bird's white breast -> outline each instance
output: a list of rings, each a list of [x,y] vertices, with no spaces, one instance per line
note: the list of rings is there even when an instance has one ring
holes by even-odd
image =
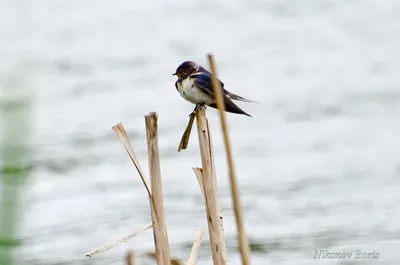
[[[203,104],[208,105],[214,103],[214,101],[211,96],[203,92],[198,88],[190,77],[189,77],[185,79],[180,83],[178,81],[178,90],[181,96],[188,101],[194,104]]]

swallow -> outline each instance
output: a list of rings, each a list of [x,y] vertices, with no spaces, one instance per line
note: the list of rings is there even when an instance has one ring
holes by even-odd
[[[195,110],[201,105],[205,105],[217,109],[216,98],[212,84],[212,74],[207,70],[193,61],[185,61],[177,67],[175,74],[178,78],[175,84],[176,89],[184,99],[196,105]],[[241,114],[251,117],[251,116],[236,105],[233,100],[246,102],[249,103],[256,103],[224,89],[224,84],[219,80],[225,105],[225,111],[232,113]]]

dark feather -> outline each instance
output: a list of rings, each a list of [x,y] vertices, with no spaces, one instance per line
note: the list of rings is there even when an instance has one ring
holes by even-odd
[[[181,80],[178,79],[175,83],[176,90],[179,91],[178,88],[178,82]]]
[[[230,99],[225,95],[223,95],[225,106],[225,111],[238,114],[241,114],[251,117],[253,117],[247,113],[240,108]],[[211,104],[208,106],[218,109],[217,105],[215,104]]]
[[[249,100],[238,95],[230,92],[226,91],[227,96],[231,99],[233,100],[242,101],[248,103],[258,103],[258,102],[250,100]]]
[[[206,72],[198,72],[194,74],[193,74],[189,77],[192,78],[197,86],[203,91],[208,94],[212,96],[214,96],[214,92],[212,86],[212,75],[208,71]],[[223,94],[227,95],[230,99],[250,103],[257,103],[254,101],[252,101],[230,92],[224,89],[224,84],[223,82],[219,80],[221,88],[222,88]]]
[[[212,78],[210,73],[204,72],[199,72],[191,75],[190,77],[194,82],[196,86],[200,88],[203,92],[214,97],[214,93],[212,83]],[[223,88],[224,84],[220,81],[221,88]]]

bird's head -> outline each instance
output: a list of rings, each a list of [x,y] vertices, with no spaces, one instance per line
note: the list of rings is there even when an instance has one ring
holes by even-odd
[[[183,78],[188,76],[198,71],[200,67],[198,64],[192,61],[185,61],[177,68],[175,73],[172,75],[175,75],[179,78],[183,77]]]

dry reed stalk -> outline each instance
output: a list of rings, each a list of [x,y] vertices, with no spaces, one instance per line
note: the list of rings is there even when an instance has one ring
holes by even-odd
[[[144,176],[134,152],[126,132],[121,122],[112,127],[113,131],[119,136],[120,140],[123,144],[127,152],[135,166],[140,176],[145,187],[151,202],[153,201],[150,190]],[[139,233],[151,228],[154,225],[151,223],[139,231],[131,234],[121,239],[114,243],[105,246],[101,248],[86,254],[86,256],[91,257],[97,254],[100,254],[118,245],[127,241],[131,238],[135,236]]]
[[[171,258],[171,265],[183,265],[182,261],[179,259],[175,259]],[[148,256],[153,258],[156,259],[156,253],[152,252],[148,252],[147,254]]]
[[[128,251],[126,257],[126,264],[129,265],[135,265],[136,263],[135,253],[133,251],[129,250]]]
[[[178,152],[179,152],[186,149],[188,145],[191,132],[195,117],[196,114],[194,110],[189,116],[190,117],[189,122],[186,129],[185,130],[183,136],[182,136],[180,144],[178,148]]]
[[[209,232],[211,248],[212,248],[213,260],[214,265],[226,265],[227,263],[226,245],[221,224],[220,215],[220,204],[218,196],[218,190],[213,157],[212,152],[212,144],[208,121],[206,117],[205,108],[206,107],[202,106],[197,109],[196,117],[198,132],[199,142],[202,164],[202,174],[203,178],[206,209]]]
[[[125,129],[121,122],[112,127],[113,131],[119,136],[120,140],[123,144],[123,145],[132,161],[134,164],[139,174],[148,194],[150,205],[151,215],[157,216],[157,213],[154,208],[154,199],[152,195],[148,185],[145,179],[143,172],[137,159]],[[154,224],[154,220],[153,221],[153,225],[155,225]],[[153,231],[155,227],[153,226]],[[154,218],[157,219],[159,218]]]
[[[135,166],[140,176],[148,194],[151,198],[151,193],[148,185],[144,177],[143,171],[142,171],[133,149],[130,143],[129,139],[122,123],[118,123],[112,127],[113,131],[118,135],[127,152]]]
[[[90,252],[85,255],[88,257],[92,257],[95,255],[97,255],[105,252],[112,248],[117,246],[128,241],[130,239],[142,232],[147,230],[153,226],[153,224],[151,223],[149,224],[138,231],[135,232],[129,235],[122,238],[123,239],[118,240],[114,243],[109,244],[100,248]]]
[[[150,203],[154,203],[151,212],[153,223],[153,230],[156,254],[157,265],[170,265],[170,254],[164,209],[162,187],[158,142],[158,133],[157,114],[153,112],[145,116],[148,153],[148,159],[151,182],[151,191],[153,200],[150,200]]]
[[[193,245],[191,253],[187,263],[187,265],[195,265],[197,261],[197,258],[201,243],[204,231],[204,229],[200,228],[196,234],[195,240]]]
[[[221,123],[227,156],[229,171],[229,177],[231,186],[231,190],[233,199],[234,209],[237,225],[239,246],[243,265],[249,265],[251,264],[249,244],[244,225],[244,221],[240,198],[238,184],[235,171],[232,152],[228,131],[228,127],[226,119],[225,109],[225,105],[223,99],[222,90],[220,86],[220,82],[218,81],[216,68],[213,56],[210,53],[208,56],[210,67],[212,74],[212,80],[213,86],[217,101],[217,106],[219,110],[221,121]]]
[[[120,123],[116,125],[111,128],[116,132],[124,146],[136,168],[140,176],[148,194],[150,205],[151,215],[153,219],[153,234],[154,236],[159,234],[159,233],[155,231],[154,226],[156,226],[156,221],[158,224],[159,216],[158,218],[158,213],[155,209],[155,201],[151,191],[150,190],[146,181],[142,170],[136,157],[133,149],[130,143],[129,139],[125,130],[122,124],[123,123]],[[162,261],[157,260],[159,264],[164,265],[169,265],[169,263],[162,263]],[[156,244],[156,249],[158,245]]]

